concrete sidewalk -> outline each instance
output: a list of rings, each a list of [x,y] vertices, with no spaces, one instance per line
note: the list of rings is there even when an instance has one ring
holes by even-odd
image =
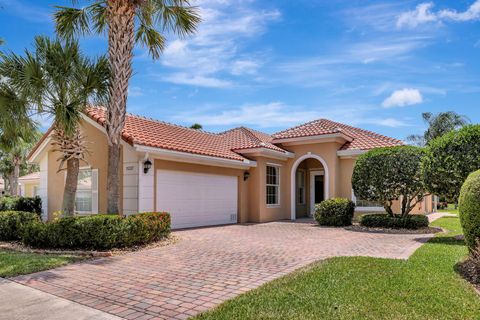
[[[0,278],[0,295],[1,299],[0,308],[0,320],[28,320],[32,319],[59,320],[69,319],[82,320],[116,320],[120,318],[89,307],[84,306],[72,301],[57,297],[47,293],[10,281],[6,279]]]

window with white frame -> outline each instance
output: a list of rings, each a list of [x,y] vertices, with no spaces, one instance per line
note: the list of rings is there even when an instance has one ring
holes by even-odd
[[[279,167],[275,166],[267,166],[266,169],[266,204],[269,205],[278,205],[279,203]]]
[[[79,170],[76,196],[75,201],[75,211],[80,214],[85,214],[98,213],[98,169],[93,169],[88,168]]]
[[[383,206],[382,202],[377,201],[373,201],[365,200],[355,196],[352,190],[353,198],[352,196],[354,204],[355,202],[356,207],[360,209],[363,208],[367,208],[374,209],[383,210]]]
[[[305,171],[303,170],[298,170],[296,174],[297,186],[297,203],[302,205],[305,204]]]

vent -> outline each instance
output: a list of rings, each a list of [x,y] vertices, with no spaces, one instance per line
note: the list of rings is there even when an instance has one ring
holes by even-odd
[[[232,222],[236,222],[237,220],[237,214],[231,214],[230,217],[230,221]]]

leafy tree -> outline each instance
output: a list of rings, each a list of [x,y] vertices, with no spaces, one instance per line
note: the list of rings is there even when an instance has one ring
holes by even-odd
[[[203,127],[202,125],[198,123],[195,123],[189,127],[192,129],[200,130],[204,128]]]
[[[119,169],[121,133],[124,127],[129,83],[132,73],[132,63],[134,44],[138,43],[147,47],[151,56],[155,59],[159,57],[165,46],[166,39],[160,32],[171,32],[183,36],[194,33],[200,20],[197,8],[190,5],[190,0],[97,0],[95,1],[83,1],[91,3],[81,8],[63,7],[57,7],[55,18],[57,35],[65,39],[70,39],[75,35],[84,35],[93,32],[103,34],[107,29],[108,35],[108,56],[111,72],[111,84],[109,92],[107,122],[106,128],[108,139],[108,176],[107,180],[108,200],[107,213],[118,213],[119,189]],[[74,4],[81,1],[75,0]]]
[[[417,203],[423,199],[424,195],[424,186],[421,174],[421,160],[424,155],[424,151],[420,148],[412,146],[397,146],[399,147],[378,148],[370,151],[360,156],[355,165],[352,179],[352,183],[355,195],[364,200],[381,202],[389,215],[393,217],[392,205],[394,200],[401,199],[401,217],[407,216]]]
[[[426,187],[430,192],[441,196],[445,196],[448,200],[456,203],[463,183],[470,173],[480,168],[480,125],[468,125],[458,130],[452,131],[443,136],[435,139],[430,142],[426,150],[426,155],[423,160],[423,175]]]
[[[59,152],[59,171],[64,170],[66,165],[66,177],[62,208],[65,215],[70,216],[74,215],[74,207],[80,161],[85,161],[85,156],[88,151],[79,127],[82,112],[91,98],[101,101],[106,98],[108,90],[109,72],[107,59],[101,56],[97,61],[93,61],[83,56],[77,43],[73,41],[68,41],[64,44],[57,40],[53,41],[44,37],[36,37],[35,42],[35,48],[33,52],[27,51],[24,57],[12,53],[4,57],[3,62],[0,67],[0,72],[7,77],[7,82],[13,87],[24,92],[29,106],[35,111],[53,116],[53,141],[54,151]]]
[[[428,126],[428,128],[423,135],[411,135],[407,137],[407,140],[418,146],[424,146],[434,139],[443,135],[451,131],[459,128],[468,124],[469,120],[466,116],[460,115],[455,112],[451,111],[437,113],[435,114],[429,112],[422,113],[422,117],[424,121]]]
[[[459,200],[459,213],[462,226],[465,236],[465,240],[470,252],[473,252],[477,246],[480,246],[480,170],[479,170],[472,173],[468,176],[461,189]]]

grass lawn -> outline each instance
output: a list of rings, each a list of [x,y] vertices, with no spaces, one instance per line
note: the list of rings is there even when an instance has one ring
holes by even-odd
[[[32,273],[61,266],[79,260],[80,258],[71,256],[61,255],[46,255],[30,253],[25,253],[6,251],[0,251],[0,277],[7,277]]]
[[[454,214],[457,214],[458,216],[458,209],[456,209],[454,204],[448,204],[447,208],[445,209],[441,209],[437,211],[442,212],[446,212]]]
[[[198,316],[196,319],[480,319],[480,296],[476,294],[471,286],[454,271],[455,264],[466,256],[467,250],[462,241],[456,240],[452,237],[461,233],[461,228],[457,217],[445,217],[432,224],[449,230],[448,234],[439,234],[419,249],[406,261],[400,260],[358,257],[342,257],[325,260],[228,301],[211,311]]]

